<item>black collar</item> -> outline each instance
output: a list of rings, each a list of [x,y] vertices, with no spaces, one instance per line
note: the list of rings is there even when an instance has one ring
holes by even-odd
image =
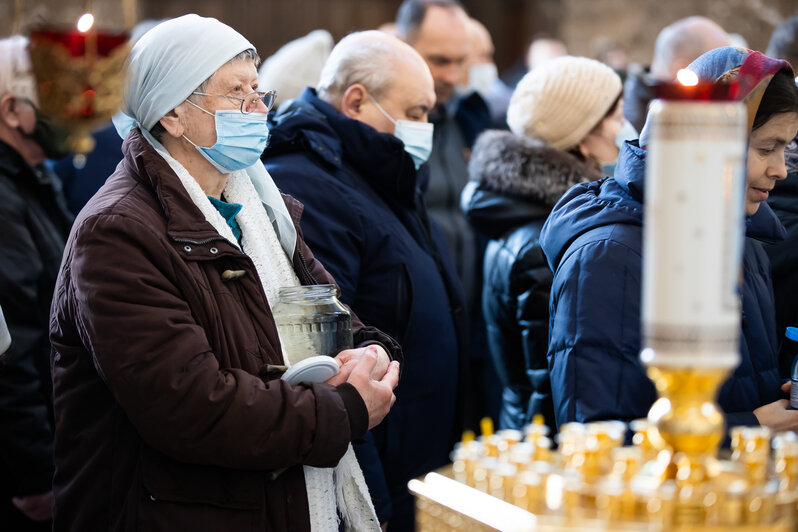
[[[19,182],[30,182],[30,176],[35,177],[37,181],[41,181],[41,176],[37,174],[34,170],[17,151],[4,141],[0,140],[0,172],[13,178]]]

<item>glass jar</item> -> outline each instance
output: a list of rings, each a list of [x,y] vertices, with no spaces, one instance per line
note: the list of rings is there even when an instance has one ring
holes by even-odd
[[[280,288],[279,300],[272,310],[277,327],[284,359],[287,365],[292,365],[311,356],[324,355],[333,357],[343,350],[353,348],[352,328],[350,311],[336,298],[337,287],[331,284]]]

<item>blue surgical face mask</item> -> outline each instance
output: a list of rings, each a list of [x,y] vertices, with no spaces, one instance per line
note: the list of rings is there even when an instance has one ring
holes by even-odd
[[[388,114],[376,100],[369,93],[369,97],[386,118],[390,120],[395,126],[394,136],[403,142],[405,151],[410,155],[414,162],[415,168],[417,169],[428,160],[432,150],[434,125],[426,122],[418,122],[403,120],[396,120]]]
[[[228,173],[247,168],[258,162],[268,142],[269,132],[267,122],[267,114],[263,113],[244,114],[237,110],[218,110],[213,114],[187,99],[186,101],[209,115],[214,116],[216,133],[216,143],[210,147],[199,146],[183,135],[186,140],[190,143],[218,170],[222,173]]]
[[[632,124],[628,120],[624,119],[623,125],[616,136],[615,142],[619,149],[621,149],[625,141],[630,140],[634,140],[639,137],[638,133]]]
[[[626,140],[634,140],[638,138],[638,134],[633,125],[628,121],[624,119],[624,123],[616,136],[615,141],[616,146],[621,150]],[[616,168],[617,160],[616,162],[604,164],[602,166],[602,176],[613,176]]]

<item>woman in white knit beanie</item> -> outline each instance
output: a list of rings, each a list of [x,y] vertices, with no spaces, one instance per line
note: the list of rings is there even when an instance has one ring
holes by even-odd
[[[565,56],[551,60],[528,74],[520,81],[513,94],[508,111],[507,121],[513,133],[542,141],[556,149],[566,151],[600,169],[602,165],[611,165],[617,160],[619,149],[614,141],[624,124],[623,112],[622,83],[618,75],[608,66],[595,60],[582,57]]]
[[[507,120],[512,131],[486,131],[475,143],[469,165],[470,182],[463,192],[462,204],[468,218],[476,230],[490,238],[484,260],[483,314],[487,325],[489,345],[494,364],[503,386],[502,405],[499,421],[500,428],[520,428],[539,413],[553,425],[554,417],[546,358],[549,292],[552,276],[538,243],[539,232],[553,205],[575,183],[600,179],[602,166],[614,163],[619,155],[615,140],[623,124],[621,81],[611,68],[591,59],[575,57],[559,57],[539,66],[521,80],[510,101]]]

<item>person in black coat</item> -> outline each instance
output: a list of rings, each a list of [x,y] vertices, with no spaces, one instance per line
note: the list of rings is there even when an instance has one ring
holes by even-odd
[[[536,414],[542,414],[553,430],[554,419],[547,360],[549,294],[553,275],[539,246],[539,233],[552,207],[564,192],[573,185],[586,179],[597,179],[601,176],[596,169],[570,154],[547,145],[542,141],[520,136],[504,131],[489,131],[482,135],[476,144],[470,164],[471,181],[463,192],[463,207],[469,221],[477,231],[490,238],[485,254],[482,311],[487,325],[488,341],[494,365],[503,385],[502,406],[498,424],[500,428],[521,429]]]
[[[53,138],[37,108],[32,75],[29,70],[25,38],[13,37],[0,41],[0,124],[0,223],[3,237],[3,250],[0,254],[0,301],[13,343],[0,360],[0,528],[11,531],[49,530],[52,510],[52,388],[50,374],[49,309],[62,254],[72,219],[67,210],[58,180],[44,164],[45,156],[59,155],[50,150]]]
[[[396,38],[376,31],[349,35],[336,46],[322,72],[317,92],[309,87],[297,99],[286,102],[272,119],[270,143],[262,157],[277,186],[306,205],[300,227],[317,257],[338,282],[341,290],[340,299],[365,321],[400,341],[405,358],[394,406],[383,422],[368,434],[365,443],[354,446],[382,523],[388,522],[389,530],[413,530],[413,501],[406,487],[407,481],[445,464],[458,431],[467,337],[461,290],[441,232],[428,218],[418,185],[431,144],[432,128],[425,122],[435,100],[431,75],[419,54]]]
[[[469,166],[470,182],[463,194],[463,210],[476,230],[490,238],[484,260],[482,309],[487,328],[490,352],[503,386],[499,427],[521,429],[536,414],[542,414],[553,430],[555,426],[547,358],[549,294],[553,276],[540,247],[539,234],[547,216],[562,194],[578,182],[600,179],[602,166],[614,163],[618,153],[615,141],[623,123],[620,77],[607,66],[589,58],[566,56],[554,59],[525,75],[513,94],[508,112],[508,122],[513,132],[487,131],[477,140]]]

